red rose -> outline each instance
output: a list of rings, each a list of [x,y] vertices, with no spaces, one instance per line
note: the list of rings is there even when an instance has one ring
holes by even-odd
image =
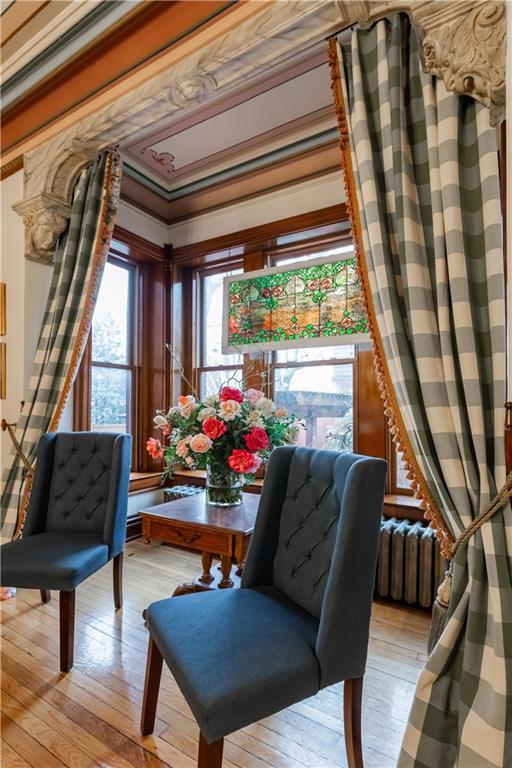
[[[243,474],[247,474],[256,470],[261,463],[258,457],[246,450],[242,450],[234,449],[228,459],[229,466],[236,472]]]
[[[238,389],[226,386],[221,389],[219,397],[220,402],[229,400],[233,400],[239,403],[243,403],[243,396],[242,392]]]
[[[226,426],[224,422],[214,417],[210,417],[204,420],[202,429],[204,434],[211,439],[214,440],[222,436],[227,430]]]
[[[254,427],[249,433],[244,436],[244,438],[247,448],[254,453],[269,446],[269,439],[265,429],[258,427]]]

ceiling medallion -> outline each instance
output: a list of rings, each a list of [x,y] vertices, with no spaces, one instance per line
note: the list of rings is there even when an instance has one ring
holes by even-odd
[[[167,175],[171,175],[176,169],[174,164],[175,156],[168,152],[157,152],[156,150],[149,148],[144,148],[141,153],[141,155],[149,154],[153,162],[157,163]]]
[[[191,79],[185,80],[171,87],[169,94],[169,100],[181,106],[184,106],[202,101],[210,96],[216,90],[217,86],[215,78],[209,74],[201,74]]]

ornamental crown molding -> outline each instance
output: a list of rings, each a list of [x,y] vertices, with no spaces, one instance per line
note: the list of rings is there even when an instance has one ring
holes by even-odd
[[[447,89],[471,96],[489,107],[493,125],[504,117],[505,84],[506,9],[502,0],[309,0],[279,0],[261,5],[261,11],[216,37],[168,69],[158,74],[59,133],[36,149],[24,155],[24,200],[13,207],[24,219],[26,234],[26,257],[47,263],[51,262],[56,241],[69,219],[73,187],[79,172],[105,148],[142,139],[144,133],[189,115],[203,103],[226,95],[265,75],[272,67],[290,64],[320,44],[328,36],[358,23],[367,24],[400,11],[408,13],[420,36],[424,69],[444,79]],[[162,156],[161,161],[171,174],[172,158]]]

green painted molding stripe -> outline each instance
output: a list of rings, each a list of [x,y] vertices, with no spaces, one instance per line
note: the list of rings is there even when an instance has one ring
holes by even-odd
[[[305,139],[300,140],[252,159],[200,179],[173,190],[169,190],[143,173],[132,167],[125,161],[123,165],[123,173],[157,194],[168,202],[175,200],[210,187],[223,181],[228,180],[294,155],[302,151],[319,147],[338,138],[337,128],[332,128],[321,132]]]

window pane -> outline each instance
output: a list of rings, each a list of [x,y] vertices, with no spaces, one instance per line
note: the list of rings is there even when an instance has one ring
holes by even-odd
[[[306,429],[303,444],[314,447],[329,448],[342,451],[351,451],[353,446],[353,364],[327,366],[314,366],[294,368],[276,368],[275,373],[275,400],[277,404],[286,406],[290,413],[305,421]]]
[[[204,398],[209,395],[218,394],[220,388],[224,385],[235,387],[241,387],[242,383],[242,369],[234,370],[221,370],[202,372],[200,378],[200,397]]]
[[[130,428],[131,372],[127,370],[104,367],[93,365],[91,372],[91,427],[92,431],[109,432],[129,432]]]
[[[276,257],[273,262],[277,265],[285,265],[297,262],[303,262],[324,257],[327,258],[331,256],[338,255],[342,258],[350,258],[354,251],[354,247],[352,243],[347,245],[339,246],[334,246],[330,248],[316,251],[300,256],[289,256],[282,258]]]
[[[128,363],[128,328],[130,271],[113,263],[107,262],[94,312],[92,327],[92,360],[98,361],[124,364]]]
[[[396,487],[403,489],[410,489],[411,485],[409,480],[407,478],[408,471],[404,465],[404,461],[403,454],[397,451],[396,458]]]
[[[242,273],[242,268],[226,272],[207,275],[202,278],[203,322],[203,358],[202,363],[204,367],[236,364],[240,362],[240,355],[223,355],[221,350],[222,334],[223,299],[223,280],[225,276]]]
[[[320,347],[313,347],[298,349],[291,349],[279,350],[275,352],[277,363],[298,362],[304,363],[313,361],[337,359],[350,359],[354,357],[354,345],[340,345],[342,346]]]

